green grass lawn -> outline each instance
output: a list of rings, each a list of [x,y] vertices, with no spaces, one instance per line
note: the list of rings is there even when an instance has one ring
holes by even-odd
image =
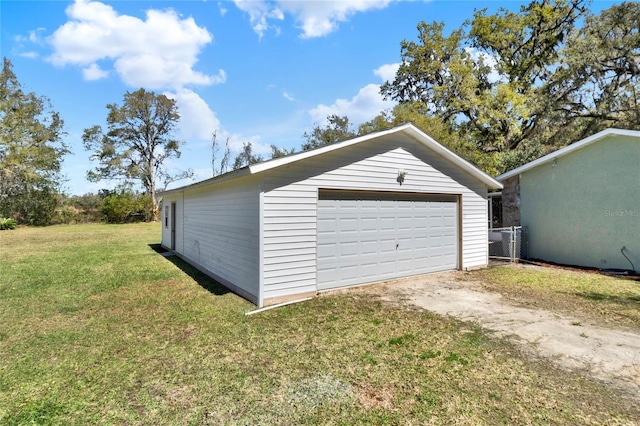
[[[491,338],[479,328],[414,309],[389,306],[362,294],[335,294],[245,317],[254,306],[204,277],[179,260],[160,256],[149,246],[160,241],[159,224],[130,225],[87,225],[28,228],[0,232],[0,425],[49,424],[187,425],[192,424],[337,424],[416,424],[634,424],[640,413],[636,405],[590,380],[521,358],[510,344]]]

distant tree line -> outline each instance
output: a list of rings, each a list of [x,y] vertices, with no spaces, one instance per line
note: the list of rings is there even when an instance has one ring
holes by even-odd
[[[480,9],[460,27],[449,31],[442,22],[420,22],[417,27],[417,40],[400,42],[400,65],[394,79],[381,86],[381,95],[399,104],[354,129],[347,116],[332,115],[303,136],[302,151],[309,150],[410,122],[490,175],[502,173],[608,127],[640,130],[640,2],[617,3],[595,15],[589,9],[587,0],[533,0],[515,12],[502,8],[492,15]],[[165,160],[179,157],[182,143],[173,136],[180,117],[175,100],[142,89],[124,94],[122,105],[107,104],[106,130],[96,125],[84,130],[83,142],[97,166],[86,175],[90,181],[120,180],[117,190],[71,197],[63,195],[60,168],[63,156],[70,152],[64,140],[64,123],[47,98],[24,92],[6,57],[0,76],[0,217],[31,225],[102,220],[113,222],[158,219],[157,191],[175,180],[194,175],[191,170],[169,173]],[[215,176],[265,160],[265,156],[255,153],[251,142],[244,142],[241,150],[232,160],[228,137],[223,148],[212,133],[212,171]],[[272,145],[269,158],[278,158],[296,152]]]

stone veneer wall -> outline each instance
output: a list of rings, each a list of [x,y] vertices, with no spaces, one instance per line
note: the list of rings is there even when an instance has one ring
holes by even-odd
[[[504,186],[502,192],[503,226],[520,226],[520,187],[519,176],[514,176],[502,182]]]

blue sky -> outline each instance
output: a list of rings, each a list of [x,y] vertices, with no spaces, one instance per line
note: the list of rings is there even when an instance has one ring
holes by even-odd
[[[196,172],[197,181],[211,176],[210,134],[215,130],[222,142],[228,137],[235,152],[246,141],[251,141],[257,153],[268,153],[271,144],[286,148],[299,147],[305,131],[310,131],[315,123],[323,124],[328,114],[348,115],[355,126],[394,106],[379,95],[379,86],[387,79],[392,79],[400,56],[400,42],[404,39],[415,40],[419,21],[444,21],[448,29],[456,29],[478,9],[519,8],[520,1],[401,1],[379,0],[329,1],[173,1],[169,0],[139,1],[2,1],[0,5],[0,55],[10,59],[20,82],[29,90],[48,97],[65,122],[66,140],[73,152],[65,158],[63,172],[67,176],[66,193],[81,194],[112,186],[109,182],[89,183],[84,177],[92,165],[81,141],[82,130],[95,124],[104,126],[108,102],[121,104],[124,93],[143,87],[176,99],[182,117],[177,135],[185,143],[180,160],[172,160],[169,166],[175,170],[190,168]],[[613,3],[600,1],[592,9],[607,7]]]

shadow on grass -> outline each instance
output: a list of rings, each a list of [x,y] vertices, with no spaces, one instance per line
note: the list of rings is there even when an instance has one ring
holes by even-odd
[[[640,296],[628,296],[624,297],[605,294],[600,293],[596,292],[579,292],[574,294],[578,296],[589,300],[598,301],[605,301],[622,305],[638,305],[640,308]]]
[[[231,292],[228,289],[207,275],[175,255],[163,257],[168,261],[171,262],[181,270],[188,275],[202,287],[206,290],[215,295],[224,295]],[[168,253],[168,250],[164,248],[159,244],[148,244],[150,248],[160,254]]]

